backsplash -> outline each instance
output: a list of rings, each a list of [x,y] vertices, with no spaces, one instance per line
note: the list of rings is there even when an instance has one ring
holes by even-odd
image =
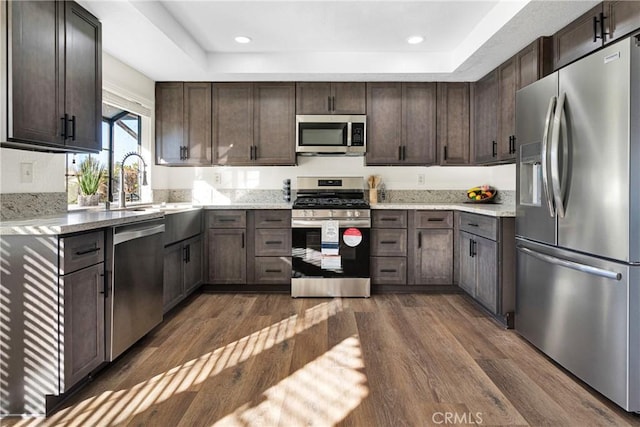
[[[228,204],[283,203],[283,197],[282,190],[217,189],[201,192],[189,189],[173,190],[162,189],[153,191],[153,203],[165,203],[191,202],[195,204]],[[461,203],[467,201],[466,191],[462,190],[386,190],[384,200],[379,192],[378,199],[380,203]],[[496,197],[496,202],[509,205],[515,203],[515,191],[499,191]],[[292,202],[295,198],[295,189],[292,195]]]
[[[55,192],[53,193],[6,193],[0,194],[0,220],[5,221],[19,219],[25,219],[43,216],[59,214],[67,212],[67,192]]]

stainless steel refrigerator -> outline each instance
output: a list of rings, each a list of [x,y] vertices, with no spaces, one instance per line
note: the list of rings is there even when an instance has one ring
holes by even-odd
[[[590,55],[518,91],[516,98],[516,135],[518,143],[517,179],[517,282],[515,328],[525,338],[565,368],[627,411],[640,412],[640,33]]]

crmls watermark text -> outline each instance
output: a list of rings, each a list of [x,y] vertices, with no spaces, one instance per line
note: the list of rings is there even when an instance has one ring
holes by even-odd
[[[469,425],[479,425],[483,423],[482,414],[481,412],[471,413],[473,412],[466,412],[462,413],[454,412],[435,412],[432,416],[432,421],[436,424],[441,424],[448,425],[446,424]]]

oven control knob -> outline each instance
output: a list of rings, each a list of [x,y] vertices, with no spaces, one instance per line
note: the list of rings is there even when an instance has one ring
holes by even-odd
[[[349,210],[346,212],[346,216],[348,217],[352,217],[354,214],[355,213]]]
[[[362,214],[358,211],[355,211],[354,214],[355,217],[358,217]]]
[[[306,217],[313,216],[313,212],[311,211],[305,210],[304,212],[304,216]]]

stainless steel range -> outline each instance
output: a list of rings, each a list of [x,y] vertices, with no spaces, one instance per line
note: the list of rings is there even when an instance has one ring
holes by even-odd
[[[370,231],[371,223],[369,206],[364,196],[364,177],[298,177],[297,182],[297,197],[292,208],[292,297],[370,297],[369,259],[370,253]]]

